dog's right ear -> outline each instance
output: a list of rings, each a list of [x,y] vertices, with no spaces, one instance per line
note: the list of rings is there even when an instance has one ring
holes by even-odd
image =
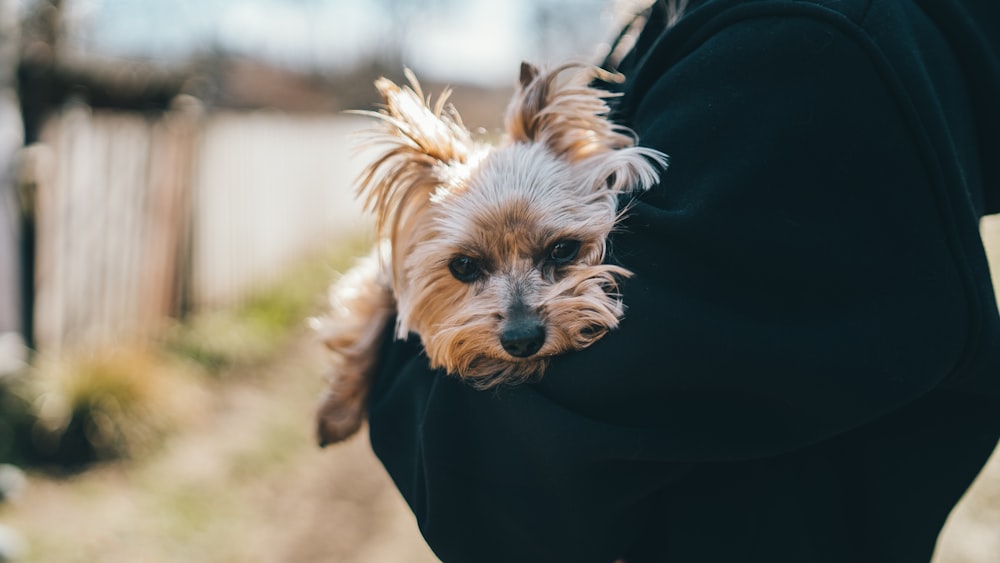
[[[552,69],[542,70],[524,61],[521,65],[518,86],[504,116],[508,140],[515,143],[542,143],[558,156],[572,163],[602,153],[632,146],[634,142],[633,136],[607,119],[610,109],[606,101],[615,94],[589,86],[596,77],[612,81],[618,76],[593,66],[579,63],[569,63]]]
[[[587,168],[593,173],[591,184],[596,189],[606,188],[617,194],[642,191],[652,187],[667,164],[667,156],[650,148],[636,146],[636,137],[629,129],[617,125],[608,118],[610,110],[606,100],[615,94],[590,86],[594,79],[614,81],[624,78],[589,65],[570,63],[544,72],[524,61],[521,66],[518,86],[506,114],[507,137],[513,143],[541,143],[555,155],[571,163],[588,162]]]
[[[350,112],[379,118],[381,126],[373,131],[366,146],[379,146],[382,151],[359,176],[357,190],[367,210],[374,214],[379,237],[393,244],[408,232],[410,219],[418,215],[438,188],[447,183],[448,169],[468,162],[478,147],[455,109],[447,102],[451,91],[446,89],[432,106],[430,97],[425,98],[416,77],[407,68],[406,75],[410,85],[400,86],[385,78],[378,79],[375,84],[384,101],[380,111],[358,111]]]

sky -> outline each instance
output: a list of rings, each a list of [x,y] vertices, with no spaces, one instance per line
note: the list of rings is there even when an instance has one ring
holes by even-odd
[[[94,53],[177,60],[215,45],[236,53],[260,57],[273,63],[305,69],[341,69],[396,42],[403,48],[403,63],[429,78],[493,84],[508,83],[523,59],[547,64],[572,59],[592,60],[620,23],[615,14],[623,0],[426,0],[413,2],[394,0],[65,0],[71,45]],[[537,15],[543,9],[554,15],[547,26],[539,27]]]

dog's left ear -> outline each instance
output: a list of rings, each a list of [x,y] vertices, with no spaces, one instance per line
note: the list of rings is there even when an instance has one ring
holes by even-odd
[[[593,172],[594,188],[606,187],[618,193],[649,189],[657,182],[661,171],[667,167],[667,156],[652,149],[636,146],[635,135],[629,130],[613,123],[607,118],[610,110],[606,100],[616,94],[589,85],[597,78],[607,81],[621,80],[620,76],[589,65],[570,63],[545,72],[525,61],[521,66],[518,87],[506,114],[507,138],[513,143],[542,143],[557,156],[573,163],[588,160],[588,166]]]

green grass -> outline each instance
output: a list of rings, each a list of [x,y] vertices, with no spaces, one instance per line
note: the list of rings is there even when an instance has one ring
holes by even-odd
[[[193,314],[182,324],[171,330],[165,342],[166,349],[172,353],[196,362],[211,373],[218,374],[239,366],[259,363],[272,357],[286,345],[290,339],[306,330],[305,320],[309,317],[321,313],[325,303],[325,291],[337,273],[349,268],[357,258],[366,254],[370,245],[370,239],[357,237],[315,257],[303,261],[298,267],[294,268],[277,284],[251,296],[242,306],[232,310],[212,311]]]

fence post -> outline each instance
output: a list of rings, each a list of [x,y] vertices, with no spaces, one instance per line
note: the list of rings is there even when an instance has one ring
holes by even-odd
[[[13,172],[15,155],[23,143],[23,128],[16,88],[16,77],[20,47],[17,3],[13,0],[0,0],[0,376],[5,369],[5,365],[18,359],[20,337],[26,334],[24,314],[29,307],[22,307],[22,284],[30,274],[23,271],[21,206],[16,192]]]

